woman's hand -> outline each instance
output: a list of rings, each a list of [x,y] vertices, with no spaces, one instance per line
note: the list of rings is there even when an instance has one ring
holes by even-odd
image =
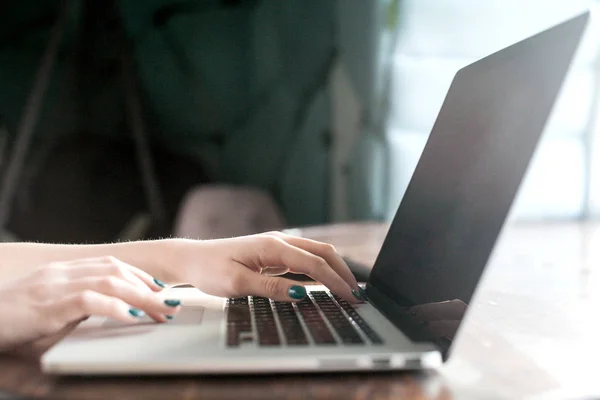
[[[145,272],[112,257],[95,258],[48,264],[21,278],[5,282],[0,287],[0,349],[10,349],[17,345],[28,343],[54,334],[92,315],[109,317],[125,322],[132,322],[141,317],[146,313],[156,321],[163,322],[169,319],[179,311],[181,302],[175,299],[164,300],[158,293],[165,286],[162,282],[155,280]]]
[[[348,267],[332,245],[276,232],[234,238],[204,241],[184,240],[176,240],[170,243],[175,247],[168,251],[173,251],[173,259],[177,265],[166,266],[178,280],[194,285],[205,293],[225,297],[235,297],[249,295],[263,296],[280,301],[292,301],[299,300],[306,296],[306,289],[294,280],[271,276],[270,271],[299,273],[303,273],[324,284],[333,292],[348,301],[355,303],[363,299],[362,290]]]
[[[0,286],[0,349],[9,349],[44,338],[50,338],[57,332],[65,333],[90,315],[105,316],[125,322],[132,322],[146,313],[156,321],[163,322],[177,313],[181,302],[176,299],[165,300],[159,293],[165,286],[137,266],[180,282],[190,283],[206,293],[226,297],[253,295],[268,297],[280,301],[296,301],[306,296],[306,289],[297,282],[279,277],[271,276],[273,272],[304,273],[325,285],[335,293],[349,302],[359,302],[362,298],[362,292],[348,267],[331,245],[275,232],[263,234],[229,239],[201,241],[179,239],[157,241],[122,243],[103,246],[64,246],[42,245],[46,255],[38,253],[30,261],[38,257],[71,257],[75,254],[111,254],[118,257],[88,258],[65,262],[53,262],[28,272],[21,278],[5,281]],[[18,245],[11,250],[16,254],[21,254],[19,249],[32,248]],[[24,252],[16,261],[28,256]],[[119,260],[126,260],[134,266]]]

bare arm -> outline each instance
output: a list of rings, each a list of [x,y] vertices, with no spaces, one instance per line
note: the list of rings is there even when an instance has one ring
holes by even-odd
[[[229,296],[233,294],[246,293],[251,285],[256,285],[253,289],[257,294],[264,295],[265,290],[271,291],[269,298],[287,298],[287,287],[293,286],[294,282],[286,279],[270,278],[260,273],[264,268],[279,267],[297,273],[304,273],[327,286],[348,301],[354,301],[360,297],[358,284],[346,264],[332,246],[306,239],[293,237],[276,232],[228,239],[202,241],[183,239],[171,239],[92,245],[21,243],[0,243],[0,284],[27,274],[36,269],[52,263],[103,257],[112,257],[142,270],[165,283],[190,283],[207,293],[222,296]]]
[[[8,280],[25,274],[37,268],[50,263],[98,257],[111,256],[142,269],[162,281],[173,282],[177,280],[173,274],[175,268],[167,268],[169,263],[168,258],[175,259],[173,252],[177,247],[178,239],[169,239],[167,240],[127,242],[95,245],[76,245],[29,243],[0,243],[0,282]]]

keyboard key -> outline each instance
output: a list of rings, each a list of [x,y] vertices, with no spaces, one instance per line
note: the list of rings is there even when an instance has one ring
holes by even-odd
[[[334,345],[338,343],[322,316],[326,318],[339,337],[342,345],[359,345],[365,343],[358,331],[362,330],[373,344],[382,344],[383,340],[360,316],[353,306],[337,296],[331,297],[329,293],[324,291],[313,291],[309,296],[295,305],[285,302],[273,302],[284,338],[280,337],[270,300],[263,297],[245,297],[228,299],[226,333],[226,346],[231,347],[236,347],[243,343],[257,341],[260,346],[279,346],[284,342],[289,346],[309,346],[309,334],[316,345]],[[303,329],[300,318],[303,320],[308,332]],[[252,320],[257,331],[253,334]],[[346,316],[341,309],[345,310]]]
[[[340,308],[325,291],[311,292],[311,294],[314,297],[322,311],[344,344],[351,345],[363,344],[364,342],[352,324],[345,315],[341,312]]]
[[[300,323],[300,321],[292,304],[284,302],[275,302],[275,307],[286,342],[288,346],[306,346],[309,342]]]
[[[262,297],[253,297],[253,303],[255,322],[258,335],[259,346],[279,346],[281,343],[277,329],[275,320],[269,299]]]
[[[365,322],[351,304],[342,299],[338,295],[333,295],[333,296],[342,309],[343,309],[354,322],[365,334],[373,344],[380,345],[384,343],[380,336]]]
[[[226,344],[229,347],[237,347],[240,343],[240,334],[243,332],[252,332],[251,321],[251,316],[247,297],[242,298],[233,298],[228,301],[227,313]]]
[[[318,310],[310,298],[306,298],[296,303],[299,311],[304,321],[304,322],[316,345],[332,345],[336,344],[335,338],[333,336],[325,323]]]

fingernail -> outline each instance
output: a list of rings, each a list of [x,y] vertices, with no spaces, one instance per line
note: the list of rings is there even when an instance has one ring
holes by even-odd
[[[145,312],[139,309],[135,308],[130,308],[129,311],[130,315],[134,316],[132,317],[137,317],[141,318],[141,317],[145,316]]]
[[[176,299],[168,299],[164,300],[164,302],[167,306],[172,307],[176,307],[180,305],[181,303],[181,301]]]
[[[169,320],[171,320],[175,317],[172,315],[165,315],[165,317]]]
[[[294,299],[302,299],[307,296],[306,295],[306,289],[302,286],[295,285],[297,286],[291,286],[288,292],[289,297],[293,298]]]
[[[153,278],[154,282],[159,286],[163,288],[165,288],[167,285],[163,282],[160,280],[156,278]]]
[[[362,298],[366,300],[368,298],[367,295],[366,291],[361,287],[359,287],[359,292]]]
[[[355,298],[357,298],[359,300],[363,300],[363,299],[359,293],[355,290],[351,290],[351,291]]]

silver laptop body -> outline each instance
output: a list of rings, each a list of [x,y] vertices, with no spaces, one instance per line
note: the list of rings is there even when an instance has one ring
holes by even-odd
[[[455,76],[410,183],[391,226],[366,286],[368,302],[355,306],[348,305],[321,286],[308,286],[308,299],[294,304],[278,303],[262,298],[223,299],[205,295],[192,288],[174,288],[169,295],[184,298],[185,305],[175,320],[160,325],[145,320],[130,326],[112,320],[92,317],[42,357],[42,369],[48,373],[81,375],[86,374],[263,373],[384,370],[435,368],[448,358],[454,340],[550,113],[589,16],[587,12],[462,68]]]

